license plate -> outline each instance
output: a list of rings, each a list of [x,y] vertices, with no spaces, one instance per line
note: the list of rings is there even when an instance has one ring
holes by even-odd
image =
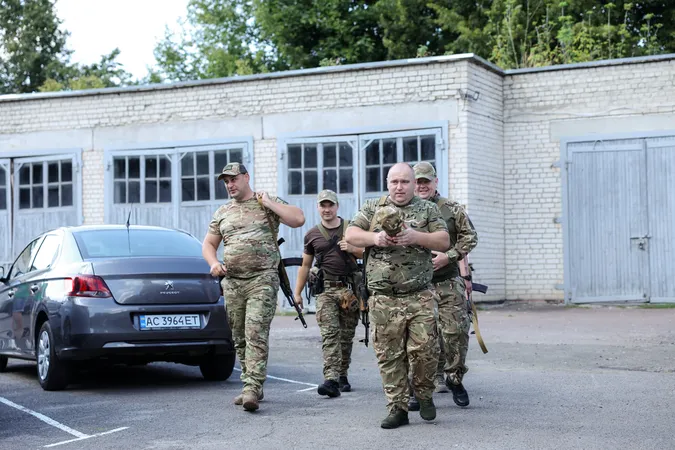
[[[159,315],[140,315],[140,330],[163,329],[197,329],[201,328],[200,315],[196,314],[163,314]]]

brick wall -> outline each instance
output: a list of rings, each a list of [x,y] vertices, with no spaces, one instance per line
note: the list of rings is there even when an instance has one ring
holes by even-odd
[[[467,96],[479,93],[478,100],[467,99],[462,102],[468,116],[467,120],[468,170],[467,182],[469,187],[467,201],[468,211],[479,236],[479,244],[470,256],[475,272],[476,280],[489,285],[488,295],[477,295],[475,299],[505,299],[506,282],[505,278],[504,185],[502,76],[481,66],[472,65],[468,71],[469,76]]]
[[[556,289],[556,285],[563,283],[563,237],[561,225],[553,221],[562,214],[561,169],[551,166],[561,158],[559,134],[576,134],[585,122],[602,119],[626,120],[622,128],[612,127],[611,120],[603,122],[602,126],[614,133],[631,131],[647,115],[654,127],[660,116],[675,113],[675,62],[670,60],[633,63],[543,71],[530,73],[517,71],[508,72],[504,79],[504,132],[505,228],[506,282],[508,299],[539,299],[563,300],[563,291]],[[670,124],[670,129],[675,129],[675,121]],[[600,121],[595,130],[600,131]]]

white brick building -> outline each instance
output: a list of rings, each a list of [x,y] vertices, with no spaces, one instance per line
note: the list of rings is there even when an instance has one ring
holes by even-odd
[[[363,199],[381,195],[382,174],[393,161],[433,160],[439,172],[441,192],[465,204],[479,233],[479,245],[471,256],[477,279],[490,286],[488,295],[476,295],[476,300],[551,300],[555,301],[638,300],[675,301],[675,283],[664,278],[675,266],[675,200],[668,199],[668,189],[675,186],[675,114],[675,55],[506,71],[470,54],[315,69],[164,85],[56,93],[0,96],[0,264],[9,262],[33,235],[60,224],[124,223],[133,202],[132,221],[184,228],[201,238],[212,211],[225,200],[214,176],[227,159],[243,161],[252,169],[255,189],[273,192],[304,208],[308,219],[302,231],[283,230],[285,256],[300,256],[303,231],[317,222],[312,194],[326,186],[340,191],[342,217],[350,217]],[[626,221],[627,212],[646,219]]]

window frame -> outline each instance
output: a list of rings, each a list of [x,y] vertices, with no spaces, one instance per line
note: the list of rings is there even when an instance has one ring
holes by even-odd
[[[281,154],[282,165],[280,165],[279,178],[280,186],[286,186],[285,195],[290,198],[308,196],[316,196],[321,190],[325,189],[324,184],[324,159],[323,144],[336,144],[336,166],[332,166],[327,169],[335,169],[337,172],[337,184],[338,190],[334,191],[339,195],[356,195],[359,190],[358,178],[357,177],[359,164],[358,155],[358,145],[357,136],[346,135],[344,136],[334,136],[287,139],[283,141],[283,146]],[[302,171],[301,186],[304,186],[304,175],[307,168],[304,167],[304,144],[317,145],[317,162],[316,169],[310,167],[309,170],[316,170],[317,174],[317,193],[309,193],[291,194],[288,174],[293,171]],[[340,192],[339,185],[340,185],[339,144],[344,142],[351,147],[352,157],[352,165],[345,168],[350,168],[352,173],[352,192]],[[290,168],[290,155],[289,146],[302,145],[303,150],[301,153],[302,168]]]
[[[151,142],[144,144],[132,144],[127,146],[109,147],[104,148],[104,223],[110,223],[115,208],[126,208],[130,210],[140,208],[166,208],[171,211],[171,221],[177,226],[179,219],[181,208],[185,206],[195,206],[210,205],[216,202],[224,203],[229,199],[224,199],[193,201],[182,201],[181,156],[188,152],[197,152],[209,150],[242,149],[242,159],[248,170],[251,178],[251,185],[254,186],[254,145],[253,136],[221,139],[212,139],[188,141],[179,141]],[[171,202],[145,203],[134,204],[126,203],[114,203],[114,158],[124,156],[139,156],[158,155],[160,154],[169,156],[172,162],[171,175]],[[216,172],[220,173],[222,167]],[[143,182],[141,187],[145,189]],[[215,190],[212,194],[215,198]]]
[[[178,149],[178,175],[180,183],[179,188],[180,193],[178,200],[179,206],[197,206],[210,205],[214,202],[225,202],[231,200],[228,193],[225,198],[216,198],[216,185],[218,182],[217,177],[221,173],[224,166],[219,168],[215,167],[215,152],[223,151],[227,151],[228,155],[227,160],[231,163],[230,156],[231,151],[241,151],[241,163],[245,165],[251,178],[250,185],[254,187],[253,172],[252,164],[247,163],[247,149],[244,143],[230,143],[232,144],[212,145],[184,147]],[[197,196],[197,178],[209,176],[209,200],[183,200],[182,195],[182,179],[191,177],[195,182],[195,199]],[[208,152],[210,175],[198,175],[196,171],[197,160],[193,157],[193,165],[194,171],[193,175],[183,177],[182,170],[182,159],[189,153],[194,154]]]

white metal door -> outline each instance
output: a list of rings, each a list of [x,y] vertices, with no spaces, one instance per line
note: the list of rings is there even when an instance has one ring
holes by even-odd
[[[675,302],[675,236],[675,136],[666,137],[646,139],[647,163],[647,179],[649,230],[642,240],[649,254],[650,282],[650,302]]]
[[[176,226],[202,240],[207,232],[208,225],[217,209],[229,200],[228,193],[223,182],[217,179],[225,165],[232,162],[244,163],[251,177],[251,186],[254,186],[252,150],[241,144],[229,144],[227,145],[213,145],[194,147],[185,147],[178,149],[177,179],[179,180],[176,196],[179,212]],[[222,245],[217,252],[221,252]]]
[[[12,248],[12,236],[11,232],[12,228],[11,211],[11,172],[10,170],[11,164],[9,159],[0,159],[0,264],[7,271],[13,259]]]
[[[107,208],[106,223],[113,224],[125,224],[129,218],[131,225],[146,225],[174,227],[178,213],[177,207],[173,201],[177,194],[177,186],[175,182],[176,156],[173,148],[166,148],[157,150],[148,150],[140,154],[136,151],[117,152],[109,154],[106,163],[106,204]]]
[[[646,244],[642,238],[648,233],[644,141],[640,139],[574,143],[567,144],[567,167],[568,215],[567,220],[569,285],[568,294],[575,303],[606,301],[645,301],[648,297],[648,256]]]
[[[82,224],[81,187],[81,162],[77,154],[58,155],[13,159],[13,179],[14,183],[12,207],[13,213],[13,249],[22,249],[36,236],[46,231],[63,226],[74,226]]]
[[[282,225],[280,229],[280,235],[285,241],[280,248],[283,257],[302,257],[304,246],[304,235],[320,221],[316,200],[318,192],[324,189],[331,189],[338,194],[339,206],[338,215],[349,221],[358,210],[359,203],[358,195],[359,189],[357,171],[358,152],[356,136],[291,139],[284,142],[284,146],[281,150],[279,168],[279,196],[290,203],[303,209],[306,221],[302,228],[292,229]],[[292,288],[294,288],[297,276],[298,267],[288,267],[288,273]],[[288,307],[286,298],[280,298],[283,307]],[[314,311],[313,299],[308,309]]]

